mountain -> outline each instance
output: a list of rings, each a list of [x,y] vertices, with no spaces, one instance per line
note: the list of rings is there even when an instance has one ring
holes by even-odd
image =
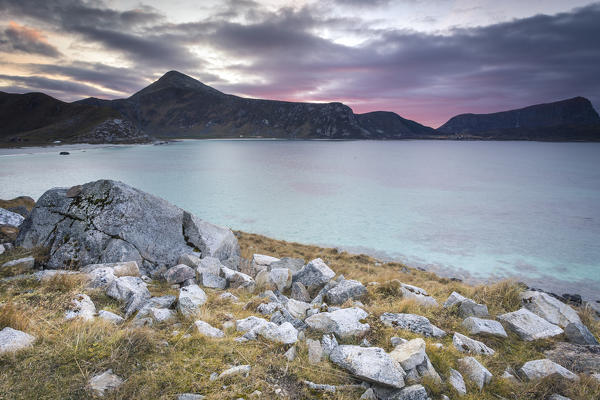
[[[223,138],[256,137],[313,139],[317,138],[340,139],[383,139],[412,138],[428,136],[434,137],[439,134],[433,129],[405,119],[393,113],[382,113],[354,114],[351,108],[341,103],[303,103],[245,98],[223,93],[177,71],[170,71],[155,82],[126,99],[104,100],[92,98],[81,100],[78,104],[110,107],[132,121],[147,134],[163,137],[194,138]]]
[[[104,143],[109,142],[137,142],[147,140],[133,123],[126,120],[114,109],[83,104],[67,103],[41,93],[13,94],[0,92],[0,145],[42,145],[51,143],[55,141],[72,142]]]
[[[576,97],[566,100],[550,103],[535,105],[519,109],[488,114],[462,114],[454,117],[437,129],[441,134],[453,135],[457,138],[473,139],[518,140],[600,141],[600,118],[588,99],[581,97]]]

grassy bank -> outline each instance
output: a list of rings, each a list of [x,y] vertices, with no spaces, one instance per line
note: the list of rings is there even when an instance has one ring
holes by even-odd
[[[130,322],[116,326],[98,319],[92,322],[64,321],[64,313],[74,295],[83,292],[88,293],[98,308],[119,313],[122,305],[107,297],[103,290],[86,290],[84,281],[79,275],[63,275],[39,283],[34,277],[0,281],[0,329],[7,326],[25,331],[37,337],[35,346],[17,353],[0,355],[0,399],[79,399],[94,398],[85,386],[90,377],[109,368],[126,381],[117,391],[105,395],[106,399],[175,399],[177,394],[187,392],[203,393],[207,399],[224,399],[251,398],[251,392],[260,391],[262,399],[291,398],[358,399],[363,391],[350,388],[331,394],[311,391],[303,384],[303,380],[335,385],[356,383],[348,373],[326,361],[309,366],[306,345],[298,342],[298,357],[290,363],[283,355],[288,347],[261,340],[239,343],[233,340],[241,334],[230,330],[220,339],[202,337],[192,329],[195,318],[178,317],[177,326],[169,323],[140,328],[133,327]],[[506,281],[491,285],[471,286],[396,263],[380,263],[374,258],[323,248],[276,240],[253,234],[237,232],[243,258],[250,258],[255,252],[280,257],[321,258],[337,273],[366,284],[369,293],[364,302],[371,330],[366,337],[372,345],[392,351],[390,338],[397,335],[410,340],[418,335],[384,326],[378,319],[382,312],[409,312],[425,316],[444,331],[465,333],[456,310],[439,307],[428,308],[402,298],[397,280],[426,289],[441,304],[453,290],[487,305],[492,317],[520,308],[519,293],[524,289],[515,282]],[[544,358],[543,351],[562,338],[531,342],[520,341],[512,332],[507,339],[491,338],[479,339],[497,351],[494,356],[475,356],[494,374],[494,381],[482,391],[468,385],[468,394],[461,399],[543,399],[553,393],[560,393],[573,399],[600,399],[600,384],[582,375],[580,382],[569,384],[553,379],[530,383],[515,383],[499,378],[507,367],[519,368],[526,361]],[[198,317],[220,329],[224,322],[258,314],[254,309],[263,300],[242,291],[229,290],[241,299],[235,304],[217,298],[222,291],[206,289],[209,298]],[[441,339],[426,339],[428,355],[439,374],[445,379],[450,368],[456,368],[457,360],[465,356],[453,348],[451,334]],[[250,377],[211,381],[210,375],[240,363],[252,365]],[[459,397],[447,386],[424,381],[432,398],[439,399],[442,393],[457,399]],[[154,282],[148,286],[153,295],[178,294],[177,290],[162,282]],[[583,321],[596,336],[600,335],[600,325],[587,310],[578,310]],[[0,263],[30,253],[20,248],[0,256]],[[22,270],[1,271],[4,277],[19,274]],[[45,252],[37,250],[34,255],[42,259]],[[307,337],[321,337],[308,331]],[[440,350],[433,343],[443,343]]]

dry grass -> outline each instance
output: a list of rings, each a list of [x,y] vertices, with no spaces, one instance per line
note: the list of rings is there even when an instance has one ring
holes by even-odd
[[[239,344],[233,340],[238,334],[230,329],[222,339],[211,339],[199,336],[192,321],[199,318],[221,329],[226,321],[256,315],[256,307],[263,301],[243,291],[231,290],[241,300],[232,303],[218,298],[222,291],[206,289],[208,300],[197,315],[191,318],[178,316],[177,325],[159,324],[151,328],[135,328],[130,321],[118,327],[97,319],[92,322],[64,321],[64,313],[74,295],[85,290],[99,308],[119,313],[122,305],[107,297],[103,291],[85,289],[85,282],[77,275],[63,275],[41,282],[31,278],[0,282],[0,327],[9,326],[27,331],[37,337],[35,346],[17,353],[0,355],[0,399],[81,399],[94,398],[85,386],[90,377],[109,368],[126,380],[119,390],[107,395],[105,399],[174,399],[178,393],[191,392],[205,394],[209,400],[246,398],[257,389],[265,399],[278,398],[281,390],[291,399],[357,399],[362,391],[344,390],[331,394],[310,391],[302,380],[331,384],[350,384],[355,382],[349,374],[326,361],[310,366],[305,343],[297,343],[298,357],[289,363],[282,355],[290,347],[261,340]],[[441,304],[453,290],[488,305],[492,316],[517,309],[519,305],[518,294],[523,288],[511,281],[474,287],[396,263],[380,263],[371,257],[270,239],[263,236],[237,232],[244,257],[249,258],[254,253],[303,258],[307,261],[320,256],[337,273],[364,283],[375,281],[381,284],[369,287],[364,302],[371,330],[366,337],[373,345],[392,351],[390,338],[397,335],[411,340],[419,335],[382,325],[378,317],[382,312],[409,312],[424,315],[443,330],[463,332],[460,324],[462,320],[452,309],[426,308],[401,296],[397,280],[424,288]],[[600,388],[592,379],[583,378],[577,385],[548,379],[537,383],[512,383],[496,378],[482,393],[471,387],[470,394],[461,399],[542,399],[550,393],[558,392],[577,400],[600,399]],[[522,342],[511,333],[508,339],[479,338],[498,352],[494,357],[476,357],[498,378],[507,366],[518,368],[526,361],[542,357],[543,350],[552,345],[553,341]],[[440,339],[426,338],[427,352],[437,371],[445,378],[463,355],[453,348],[450,336]],[[253,365],[250,377],[211,382],[211,374],[242,363]],[[435,400],[443,393],[457,400],[456,393],[446,386],[427,380],[423,383]],[[155,282],[148,287],[154,296],[178,293],[165,283]],[[598,335],[598,325],[589,311],[581,311],[582,320]],[[319,334],[308,332],[309,337],[319,338]],[[439,342],[443,344],[443,350],[432,345]],[[359,343],[359,338],[345,343]]]

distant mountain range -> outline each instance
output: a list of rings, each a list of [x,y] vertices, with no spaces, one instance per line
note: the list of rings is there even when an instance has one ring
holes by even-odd
[[[348,106],[341,103],[302,103],[244,98],[223,93],[177,71],[170,71],[155,82],[126,99],[107,100],[88,98],[68,104],[41,93],[11,94],[0,92],[0,146],[49,144],[58,141],[69,143],[81,142],[110,143],[144,142],[155,138],[245,138],[256,137],[298,139],[469,139],[492,140],[600,140],[600,118],[588,100],[580,97],[572,99],[492,114],[463,114],[452,118],[437,130],[404,118],[395,113],[379,111],[356,115]]]

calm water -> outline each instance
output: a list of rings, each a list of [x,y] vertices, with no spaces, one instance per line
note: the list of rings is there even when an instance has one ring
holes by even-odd
[[[283,239],[360,251],[438,270],[452,276],[479,279],[513,276],[538,287],[600,299],[600,144],[566,143],[403,141],[397,142],[258,141],[187,141],[163,146],[128,146],[71,150],[71,156],[58,156],[58,149],[0,150],[0,199],[27,194],[37,199],[48,187],[69,186],[101,178],[120,180],[166,199],[214,223]]]

